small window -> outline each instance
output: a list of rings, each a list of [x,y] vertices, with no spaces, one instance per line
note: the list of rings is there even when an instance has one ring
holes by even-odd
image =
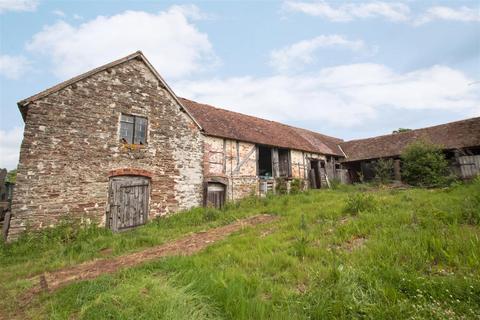
[[[122,114],[120,124],[120,138],[121,142],[132,144],[138,144],[142,145],[146,143],[147,127],[147,119],[143,117]]]

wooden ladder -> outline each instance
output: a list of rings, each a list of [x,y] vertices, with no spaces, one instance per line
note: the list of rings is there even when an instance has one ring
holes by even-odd
[[[326,171],[326,168],[321,168],[320,173],[321,180],[321,184],[324,185],[326,184],[328,188],[331,188],[330,182]]]

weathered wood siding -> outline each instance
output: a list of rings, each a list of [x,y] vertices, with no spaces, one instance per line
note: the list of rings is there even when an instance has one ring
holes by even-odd
[[[480,155],[474,155],[472,156],[462,156],[458,157],[458,161],[460,166],[460,173],[462,178],[471,178],[479,174],[480,174]]]

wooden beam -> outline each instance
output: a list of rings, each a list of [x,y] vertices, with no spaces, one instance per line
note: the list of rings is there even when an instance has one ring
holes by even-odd
[[[238,173],[241,167],[250,157],[256,150],[256,146],[253,146],[244,159],[241,160],[234,169],[233,172],[234,174]]]

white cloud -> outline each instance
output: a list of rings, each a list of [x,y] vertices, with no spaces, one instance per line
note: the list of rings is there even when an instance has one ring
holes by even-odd
[[[18,79],[28,71],[30,63],[26,58],[22,56],[0,55],[0,75],[1,75],[7,78],[14,79]]]
[[[64,17],[67,15],[62,11],[57,9],[57,10],[52,11],[53,14],[60,17]]]
[[[18,163],[20,148],[23,136],[23,128],[18,127],[14,127],[13,129],[5,131],[0,129],[0,168],[6,168],[9,170],[15,169]]]
[[[298,42],[280,49],[274,50],[270,53],[270,65],[277,70],[282,72],[294,69],[300,69],[305,65],[311,64],[315,59],[314,55],[320,48],[339,47],[358,52],[367,50],[367,47],[362,40],[349,40],[343,36],[339,35],[321,35],[312,39],[304,40]]]
[[[202,17],[200,11],[193,6],[172,6],[167,10],[155,14],[139,11],[128,11],[112,16],[99,16],[78,26],[72,25],[63,21],[47,26],[40,32],[34,35],[27,47],[30,51],[47,55],[51,58],[55,74],[61,78],[70,77],[138,50],[142,50],[162,75],[168,78],[175,78],[188,75],[212,67],[217,61],[207,34],[200,32],[191,21]]]
[[[174,89],[182,96],[221,107],[228,107],[235,111],[288,123],[306,121],[316,121],[320,123],[342,127],[346,127],[363,123],[369,119],[373,119],[383,110],[390,108],[397,108],[405,110],[452,110],[472,115],[480,111],[480,93],[468,84],[472,82],[464,73],[445,66],[437,66],[405,73],[397,73],[382,64],[353,64],[322,69],[314,74],[289,76],[285,75],[258,78],[254,77],[242,77],[200,81],[183,81],[173,84]]]
[[[425,12],[415,17],[412,13],[410,8],[407,4],[398,2],[383,2],[379,1],[367,2],[358,2],[344,3],[335,7],[325,1],[309,2],[290,0],[286,0],[283,4],[284,10],[294,12],[300,12],[308,15],[321,17],[334,22],[348,22],[357,19],[363,19],[381,17],[389,21],[410,23],[416,26],[437,20],[443,20],[465,22],[476,22],[480,21],[480,7],[472,8],[464,6],[458,8],[454,8],[443,6],[434,6],[426,9]]]
[[[313,2],[305,2],[288,0],[283,3],[284,10],[291,11],[301,12],[309,15],[322,17],[337,22],[345,22],[358,19],[381,17],[391,21],[405,21],[409,19],[410,10],[408,6],[402,3],[388,2],[345,3],[337,7],[333,7],[325,1]]]
[[[424,14],[417,18],[414,22],[415,25],[421,25],[432,21],[439,20],[455,21],[468,22],[480,22],[480,8],[473,9],[464,6],[456,9],[448,7],[440,6],[436,6],[428,9]]]
[[[36,0],[0,0],[0,13],[8,11],[34,11],[38,5],[38,1]]]

